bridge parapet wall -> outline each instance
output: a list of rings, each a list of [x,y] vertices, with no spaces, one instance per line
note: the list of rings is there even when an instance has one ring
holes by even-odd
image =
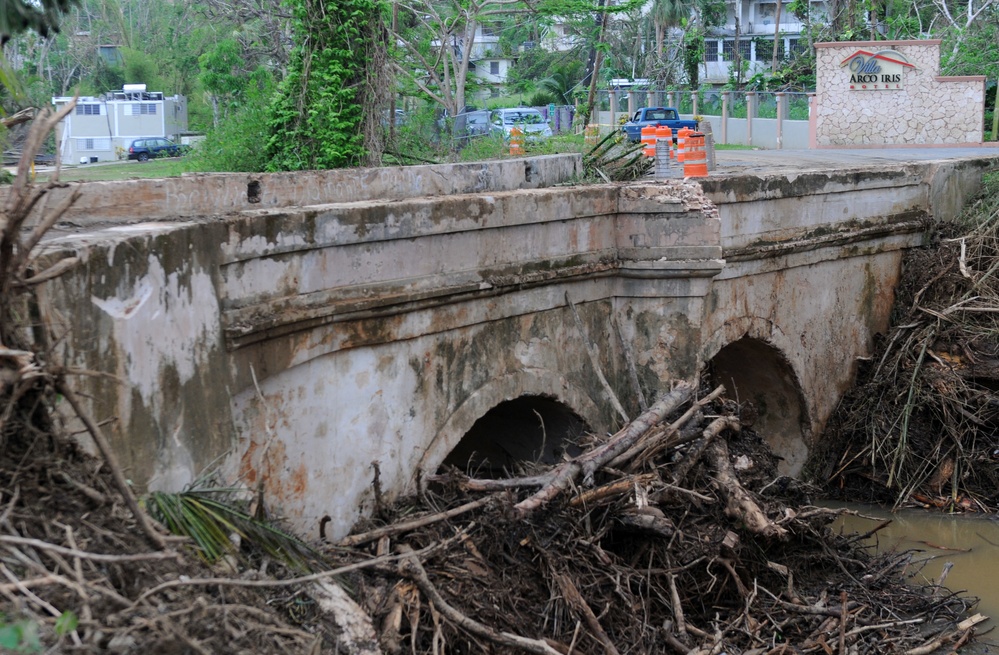
[[[93,182],[50,190],[48,203],[58,207],[74,189],[81,195],[63,218],[80,226],[120,224],[124,221],[169,221],[219,215],[260,208],[275,208],[370,200],[386,200],[550,187],[582,176],[582,160],[579,154],[559,154],[512,160],[412,166],[275,173],[197,173],[162,179],[142,179],[108,182]],[[0,189],[0,200],[6,199],[6,190]]]

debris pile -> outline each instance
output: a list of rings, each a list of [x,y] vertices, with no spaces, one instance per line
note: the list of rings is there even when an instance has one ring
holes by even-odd
[[[967,207],[958,223],[941,225],[928,247],[909,252],[897,295],[892,325],[870,361],[864,363],[856,387],[845,398],[826,431],[831,448],[815,471],[815,477],[828,483],[830,493],[901,505],[919,505],[961,511],[995,511],[999,506],[999,394],[999,240],[999,173],[985,175],[981,196]]]
[[[740,424],[737,405],[721,398],[722,387],[695,401],[693,385],[681,384],[614,436],[582,444],[584,453],[530,478],[474,479],[454,470],[433,477],[422,495],[385,510],[380,521],[342,540],[327,553],[338,566],[364,566],[343,578],[346,587],[354,590],[384,653],[444,653],[525,652],[542,653],[676,653],[925,652],[969,639],[980,616],[958,623],[972,602],[937,590],[908,587],[899,581],[910,556],[901,553],[874,559],[859,545],[863,536],[837,536],[828,526],[840,510],[784,503],[806,501],[808,489],[794,480],[777,476],[772,455],[759,436]]]

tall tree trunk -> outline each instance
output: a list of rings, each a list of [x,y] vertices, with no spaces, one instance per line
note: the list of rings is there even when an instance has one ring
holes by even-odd
[[[391,97],[388,121],[389,129],[389,141],[394,143],[396,120],[396,98],[397,94],[393,90]],[[398,0],[393,1],[391,29],[391,35],[397,34],[398,16]]]
[[[589,89],[587,103],[587,107],[584,116],[583,125],[584,131],[589,124],[592,115],[596,101],[596,89],[599,72],[603,57],[602,48],[598,47],[602,44],[606,29],[608,13],[601,11],[599,17],[600,21],[597,42],[591,49],[591,57],[592,65],[589,71]],[[606,0],[600,0],[599,6],[601,9],[606,5]]]
[[[777,70],[778,52],[778,43],[780,32],[780,24],[782,9],[782,0],[776,0],[775,30],[772,57],[772,74],[776,74]]]
[[[733,47],[733,66],[735,67],[736,75],[735,79],[738,86],[741,86],[742,82],[742,73],[740,45],[740,28],[741,28],[739,16],[735,16],[735,25]],[[741,2],[741,0],[737,0],[737,2]]]

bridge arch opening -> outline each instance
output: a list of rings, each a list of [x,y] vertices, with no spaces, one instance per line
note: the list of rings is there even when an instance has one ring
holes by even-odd
[[[708,370],[713,384],[724,384],[728,396],[743,405],[745,414],[753,418],[753,428],[764,437],[780,460],[778,469],[781,474],[795,476],[800,473],[808,454],[808,440],[809,434],[806,405],[796,376],[788,360],[778,349],[763,341],[749,337],[743,337],[721,349],[709,363]]]
[[[577,445],[580,435],[590,430],[588,424],[568,406],[547,396],[528,395],[499,403],[478,419],[444,460],[442,467],[451,466],[479,477],[499,477],[530,474],[530,465],[541,463],[550,465],[560,461],[563,453],[579,454]]]

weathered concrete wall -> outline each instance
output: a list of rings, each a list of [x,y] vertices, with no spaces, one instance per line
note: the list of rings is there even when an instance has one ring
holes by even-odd
[[[51,190],[46,201],[51,206],[58,206],[72,190],[79,189],[81,196],[65,216],[65,220],[84,226],[132,220],[156,221],[220,215],[257,208],[277,208],[337,202],[402,199],[423,196],[439,196],[548,187],[581,176],[582,158],[577,154],[561,154],[517,159],[467,163],[259,174],[185,174],[179,177],[90,183]],[[6,190],[0,188],[0,200],[6,198]]]
[[[855,379],[855,359],[873,350],[873,336],[886,330],[904,249],[920,244],[928,220],[952,220],[978,188],[986,161],[940,162],[878,170],[810,171],[794,176],[763,176],[713,177],[701,182],[707,196],[718,206],[725,268],[713,281],[703,328],[701,359],[708,362],[726,346],[746,336],[771,346],[785,358],[801,390],[803,410],[797,434],[780,416],[761,415],[762,431],[778,438],[774,444],[784,457],[782,471],[795,474],[802,469],[813,436],[820,435],[839,400]],[[751,400],[766,389],[729,389]],[[791,417],[794,408],[769,408],[777,414]]]
[[[837,42],[816,44],[816,125],[818,146],[843,146],[982,143],[983,135],[985,76],[949,77],[939,75],[939,40],[921,40],[916,41]],[[842,66],[843,61],[859,51],[874,52],[887,49],[900,53],[914,66],[905,68],[903,88],[872,89],[851,88],[849,69]]]
[[[77,380],[139,487],[179,488],[222,457],[224,472],[254,487],[262,482],[270,503],[304,531],[312,531],[323,514],[333,517],[332,534],[343,534],[369,503],[375,461],[388,495],[411,488],[420,472],[433,471],[479,417],[500,403],[527,394],[557,398],[600,433],[619,425],[567,309],[567,295],[577,306],[605,376],[633,416],[638,410],[626,362],[631,357],[646,393],[663,389],[671,380],[693,377],[726,346],[749,337],[786,360],[802,400],[796,414],[773,410],[768,416],[794,416],[805,439],[818,432],[852,374],[852,362],[868,352],[872,333],[884,327],[902,248],[918,243],[920,222],[933,207],[952,208],[974,183],[940,183],[938,175],[976,176],[981,172],[970,164],[951,169],[931,164],[882,171],[788,177],[708,178],[701,187],[679,183],[561,187],[246,210],[224,216],[98,228],[53,240],[53,257],[78,254],[85,262],[68,276],[45,286],[51,314],[63,316],[68,364],[115,375]],[[793,435],[780,445],[793,472],[808,445]]]

